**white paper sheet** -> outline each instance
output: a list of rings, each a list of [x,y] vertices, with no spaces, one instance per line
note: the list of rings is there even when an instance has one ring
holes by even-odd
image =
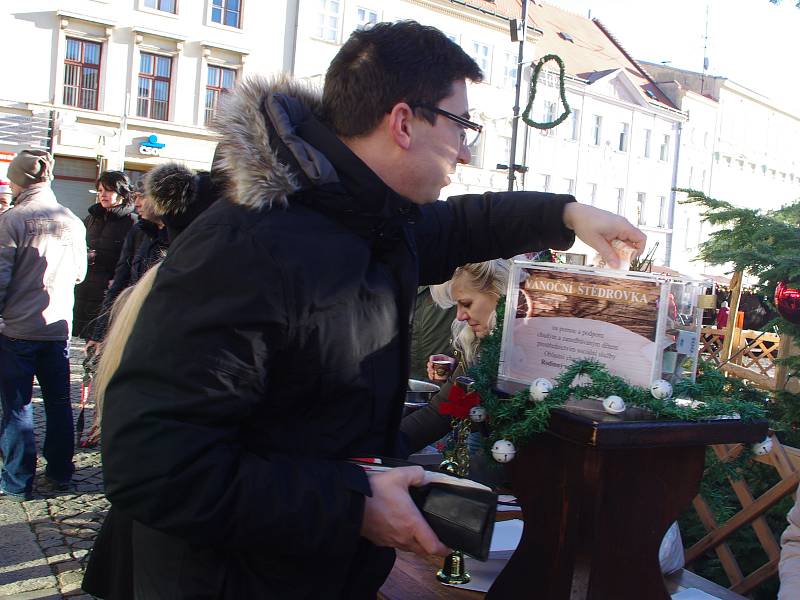
[[[703,591],[695,588],[689,588],[676,593],[671,596],[672,600],[718,600],[718,598]]]
[[[496,559],[501,558],[508,559],[516,549],[520,541],[524,525],[522,519],[512,519],[512,520],[497,522],[494,529],[491,542],[489,555],[490,559]]]

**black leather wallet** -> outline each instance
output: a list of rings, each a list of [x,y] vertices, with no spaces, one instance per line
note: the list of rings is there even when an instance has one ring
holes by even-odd
[[[494,527],[497,501],[497,494],[491,490],[466,487],[447,483],[431,483],[422,487],[410,487],[410,495],[433,530],[444,544],[451,548],[459,550],[483,562],[488,559],[492,535]]]
[[[409,488],[410,496],[434,532],[444,544],[455,550],[459,550],[483,562],[488,559],[492,535],[493,534],[498,497],[496,493],[488,487],[474,481],[434,471],[428,472],[429,482],[423,486]],[[380,471],[413,464],[399,459],[380,457],[349,459],[366,470]]]

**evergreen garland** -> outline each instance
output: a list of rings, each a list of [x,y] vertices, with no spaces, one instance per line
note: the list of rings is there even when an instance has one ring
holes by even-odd
[[[562,60],[559,56],[553,54],[549,54],[542,57],[537,63],[531,76],[528,103],[521,116],[524,123],[531,127],[543,130],[555,128],[565,120],[571,112],[570,107],[566,98],[565,83],[565,66]],[[530,118],[530,115],[536,95],[539,75],[544,64],[552,60],[556,62],[559,67],[559,93],[561,101],[564,107],[564,111],[556,120],[549,122],[537,122]]]
[[[651,412],[654,420],[680,420],[697,421],[728,417],[739,418],[743,421],[754,421],[766,418],[765,395],[760,391],[705,365],[695,382],[681,381],[674,386],[674,397],[690,398],[696,402],[689,406],[677,405],[672,398],[655,399],[648,389],[631,385],[623,379],[608,372],[604,365],[590,360],[579,360],[567,367],[558,378],[553,388],[543,401],[533,402],[526,388],[509,398],[501,399],[494,392],[499,363],[505,310],[504,298],[500,298],[497,307],[497,326],[481,343],[479,360],[468,372],[489,416],[490,432],[486,445],[488,449],[498,439],[510,440],[518,449],[531,437],[546,430],[552,409],[563,405],[571,398],[604,398],[610,395],[617,395],[623,398],[627,405],[641,407]]]

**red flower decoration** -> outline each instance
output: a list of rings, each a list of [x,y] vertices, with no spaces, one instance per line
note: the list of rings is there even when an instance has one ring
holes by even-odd
[[[468,393],[460,386],[454,385],[449,392],[447,401],[439,403],[439,410],[440,414],[453,416],[454,418],[463,419],[469,418],[469,410],[480,403],[480,397],[476,390]]]

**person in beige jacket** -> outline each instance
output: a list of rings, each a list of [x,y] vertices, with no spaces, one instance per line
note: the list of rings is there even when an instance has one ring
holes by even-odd
[[[69,343],[75,285],[84,279],[87,267],[84,225],[70,210],[58,203],[49,183],[53,176],[54,158],[43,149],[21,150],[8,166],[8,176],[14,196],[14,207],[0,215],[0,407],[0,451],[4,457],[0,475],[0,496],[17,501],[30,500],[36,471],[37,453],[31,404],[34,375],[39,383],[46,416],[46,427],[41,451],[47,462],[44,476],[57,490],[68,489],[73,473],[74,438],[70,390]]]
[[[796,502],[787,515],[788,525],[781,538],[782,547],[779,566],[780,590],[777,600],[796,600],[800,598],[800,487],[796,495]]]

